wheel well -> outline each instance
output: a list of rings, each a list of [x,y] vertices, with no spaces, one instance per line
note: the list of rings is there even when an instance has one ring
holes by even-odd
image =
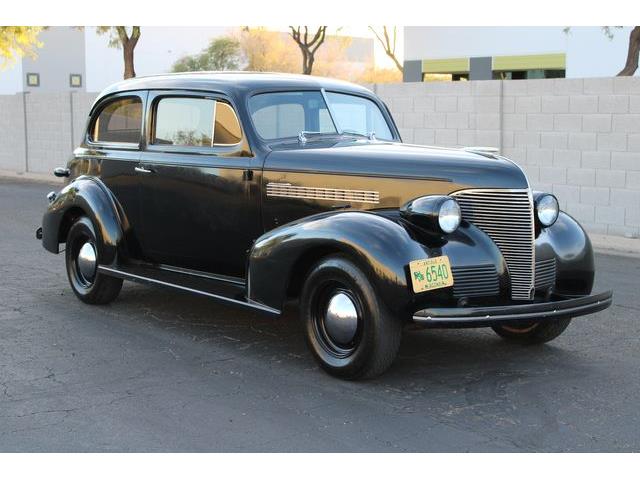
[[[72,207],[65,213],[60,224],[58,238],[58,243],[65,243],[70,229],[77,219],[86,214],[81,208],[77,207]]]
[[[288,298],[297,298],[301,292],[303,283],[307,275],[313,266],[321,259],[327,256],[338,253],[345,253],[338,248],[331,246],[324,246],[322,247],[315,247],[305,252],[294,264],[290,274],[286,293]]]

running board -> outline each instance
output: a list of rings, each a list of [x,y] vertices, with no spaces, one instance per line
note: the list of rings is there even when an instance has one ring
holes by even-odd
[[[120,278],[131,281],[161,286],[199,295],[230,304],[255,310],[272,315],[281,315],[280,311],[265,305],[255,302],[246,299],[244,283],[240,282],[227,280],[223,277],[195,275],[185,271],[177,271],[141,265],[131,265],[124,266],[120,265],[116,267],[99,265],[97,270],[106,275]]]

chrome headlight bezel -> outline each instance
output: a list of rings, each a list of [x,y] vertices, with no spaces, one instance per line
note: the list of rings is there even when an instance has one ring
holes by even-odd
[[[557,221],[560,211],[558,200],[553,194],[545,193],[540,193],[535,196],[534,200],[536,217],[541,226],[546,227],[550,227]]]
[[[458,203],[454,198],[444,195],[429,195],[414,199],[400,208],[400,212],[401,216],[411,223],[439,235],[446,234],[450,234],[456,231],[462,220],[462,215],[460,207]]]

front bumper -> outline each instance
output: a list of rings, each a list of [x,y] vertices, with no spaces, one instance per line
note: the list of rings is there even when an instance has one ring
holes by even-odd
[[[483,327],[502,324],[515,324],[536,321],[544,321],[581,316],[597,312],[608,308],[612,302],[612,290],[598,294],[576,297],[556,296],[554,301],[535,303],[498,306],[458,308],[429,308],[418,311],[413,315],[413,322],[421,326],[435,328],[460,328]]]

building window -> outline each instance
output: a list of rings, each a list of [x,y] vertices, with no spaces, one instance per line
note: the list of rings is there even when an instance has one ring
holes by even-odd
[[[82,87],[82,75],[80,74],[70,74],[70,87],[73,88],[78,88]]]
[[[40,77],[39,73],[27,73],[26,77],[27,85],[27,86],[32,87],[39,87],[40,85]]]
[[[559,78],[565,78],[566,74],[566,70],[556,69],[533,69],[529,70],[501,71],[493,71],[493,79],[504,80],[536,79]]]
[[[469,81],[469,73],[422,73],[422,82],[439,82],[462,81]]]

